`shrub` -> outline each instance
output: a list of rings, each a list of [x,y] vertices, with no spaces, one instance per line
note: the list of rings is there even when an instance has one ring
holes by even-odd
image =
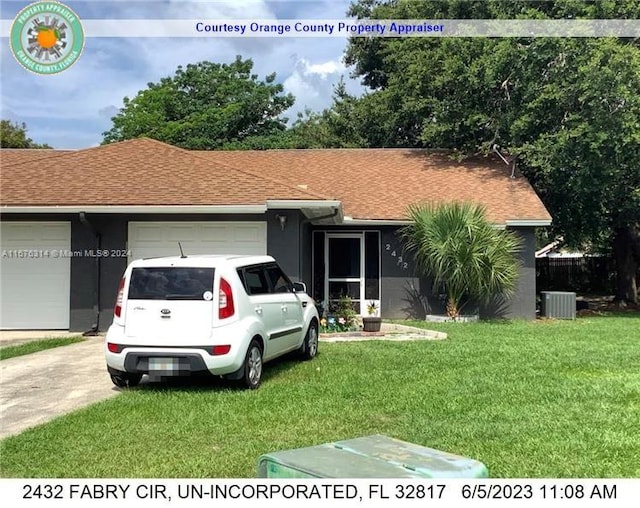
[[[322,318],[320,323],[322,332],[340,332],[351,331],[357,329],[357,322],[358,314],[354,309],[352,299],[348,296],[342,295],[337,302],[332,302],[329,306],[329,312],[328,316]]]
[[[511,295],[516,287],[519,270],[519,263],[517,255],[521,248],[521,242],[514,232],[497,228],[488,221],[483,207],[469,203],[454,203],[443,204],[424,204],[409,206],[407,214],[412,223],[404,227],[401,232],[408,250],[414,253],[418,268],[423,274],[432,278],[435,286],[444,285],[447,297],[447,313],[450,317],[457,318],[465,304],[471,299],[484,304],[496,295]]]

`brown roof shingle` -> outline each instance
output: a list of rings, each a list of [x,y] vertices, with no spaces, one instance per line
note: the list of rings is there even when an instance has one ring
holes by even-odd
[[[242,205],[264,204],[268,199],[301,200],[336,199],[342,201],[344,215],[357,219],[404,220],[408,204],[426,201],[472,201],[485,205],[490,219],[498,224],[510,220],[550,220],[548,212],[525,178],[518,174],[512,180],[509,168],[501,161],[485,158],[459,163],[450,159],[446,153],[421,150],[397,149],[333,149],[245,151],[188,151],[146,138],[141,138],[79,151],[17,150],[1,150],[0,203],[4,206],[126,205]]]
[[[324,149],[314,150],[221,151],[199,152],[210,160],[248,169],[261,174],[278,175],[282,180],[294,185],[307,184],[308,190],[333,197],[343,202],[344,215],[359,219],[404,220],[407,204],[428,201],[472,201],[486,206],[488,217],[496,223],[504,223],[508,220],[550,220],[550,215],[526,179],[516,172],[516,178],[510,178],[511,169],[502,162],[489,158],[480,158],[462,163],[454,162],[446,153],[412,149]]]
[[[0,186],[0,203],[4,206],[133,205],[245,205],[264,204],[267,199],[313,200],[323,198],[305,190],[288,186],[265,175],[255,175],[200,156],[198,152],[189,151],[146,138],[141,138],[13,165],[3,165]]]
[[[3,167],[7,167],[28,162],[33,162],[41,159],[59,156],[72,152],[71,150],[45,149],[0,149],[0,171]]]

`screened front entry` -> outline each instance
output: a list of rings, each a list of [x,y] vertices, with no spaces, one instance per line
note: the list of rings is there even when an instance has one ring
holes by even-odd
[[[367,306],[369,302],[374,301],[379,309],[380,291],[379,254],[379,233],[375,232],[345,233],[314,232],[314,261],[313,288],[314,298],[319,302],[324,302],[324,306],[330,313],[330,307],[342,297],[349,296],[355,311],[362,315],[367,315]]]

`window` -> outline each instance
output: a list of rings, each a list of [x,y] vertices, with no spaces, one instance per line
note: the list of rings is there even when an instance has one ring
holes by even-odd
[[[313,298],[318,302],[323,302],[325,299],[325,233],[322,231],[313,233],[313,261],[312,294]]]
[[[377,231],[365,233],[365,299],[370,300],[379,300],[380,296],[380,273],[379,268],[380,260],[379,235]]]
[[[292,291],[292,284],[288,278],[281,269],[278,265],[267,265],[266,270],[267,276],[270,282],[273,293],[286,293]]]
[[[239,277],[249,295],[257,295],[273,293],[289,293],[293,291],[293,284],[277,264],[269,264],[265,265],[259,265],[251,266],[238,270]]]
[[[264,266],[261,265],[244,268],[244,277],[240,276],[243,280],[247,294],[252,295],[269,294],[269,285],[265,275]]]
[[[213,292],[214,268],[180,267],[150,267],[148,268],[134,268],[132,272],[128,298],[140,300],[204,300],[206,292]]]

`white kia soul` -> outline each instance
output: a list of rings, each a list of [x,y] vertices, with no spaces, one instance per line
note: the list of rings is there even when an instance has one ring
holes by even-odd
[[[136,260],[127,267],[119,286],[112,324],[107,332],[105,353],[108,371],[114,384],[120,387],[136,386],[143,374],[162,376],[177,376],[206,371],[229,379],[241,381],[247,388],[256,389],[261,381],[264,363],[292,351],[298,351],[303,359],[311,359],[316,355],[318,346],[318,314],[312,298],[307,295],[303,284],[291,282],[271,256],[184,256],[177,257]]]

